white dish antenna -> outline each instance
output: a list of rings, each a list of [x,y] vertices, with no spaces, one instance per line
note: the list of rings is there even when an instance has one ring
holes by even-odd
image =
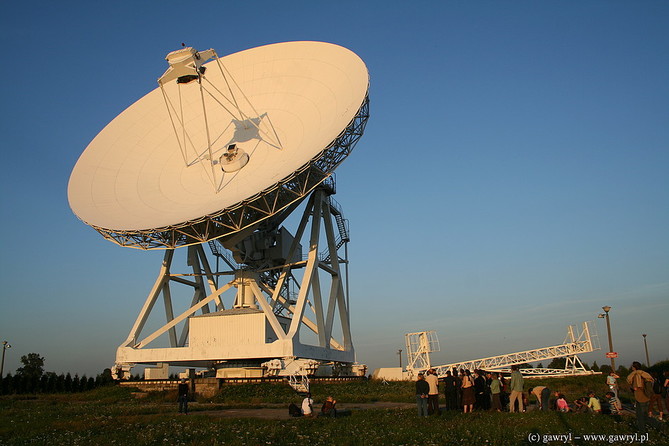
[[[362,134],[368,117],[368,71],[363,61],[351,51],[333,44],[318,42],[286,42],[249,49],[219,59],[214,50],[198,51],[187,47],[167,55],[169,68],[158,80],[159,86],[121,113],[94,138],[76,163],[69,181],[68,195],[71,208],[80,219],[117,244],[142,249],[171,248],[204,242],[254,228],[262,221],[280,213],[301,200],[330,175],[350,152]]]

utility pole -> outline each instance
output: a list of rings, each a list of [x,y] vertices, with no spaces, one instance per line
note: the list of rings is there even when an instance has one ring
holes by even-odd
[[[610,358],[612,371],[616,371],[615,365],[615,361],[613,348],[611,331],[609,315],[609,311],[611,310],[611,306],[605,306],[601,308],[606,312],[597,316],[600,318],[605,318],[607,327],[609,347],[609,356]]]
[[[644,341],[645,350],[646,358],[646,366],[649,367],[651,366],[649,356],[648,348],[646,338],[647,334],[642,334]]]
[[[2,358],[0,364],[0,381],[4,376],[4,368],[5,350],[11,348],[11,346],[6,340],[2,342],[3,346],[2,353]]]

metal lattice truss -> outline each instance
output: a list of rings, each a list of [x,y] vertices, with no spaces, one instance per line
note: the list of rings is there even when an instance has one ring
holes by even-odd
[[[212,272],[202,244],[188,246],[188,263],[193,273],[175,274],[170,271],[175,250],[166,250],[159,275],[125,342],[117,349],[116,364],[113,370],[115,376],[122,377],[136,364],[165,364],[198,367],[207,367],[226,361],[308,358],[318,360],[354,363],[354,353],[349,322],[348,301],[346,297],[346,270],[340,270],[340,263],[347,263],[348,259],[338,255],[337,223],[326,188],[318,188],[310,196],[286,259],[294,259],[301,246],[300,239],[307,236],[309,245],[307,259],[279,266],[275,284],[263,279],[263,272],[246,268],[220,273]],[[189,329],[192,316],[220,317],[220,333],[227,329],[223,326],[240,312],[249,311],[255,314],[262,312],[274,339],[268,341],[264,338],[255,344],[238,345],[223,336],[196,346],[189,342]],[[188,308],[180,314],[173,312],[172,285],[187,285],[193,289],[192,299]],[[144,333],[150,315],[159,300],[163,301],[166,319],[163,325],[149,333]],[[301,269],[301,278],[297,295],[290,294],[287,282],[300,276],[293,273]],[[303,343],[299,336],[303,327],[305,331],[315,334],[315,345]],[[233,305],[225,306],[223,295],[226,291],[236,289]],[[217,276],[222,274],[233,274],[234,278],[222,286],[216,286]],[[158,338],[169,339],[169,347],[157,347],[153,344]],[[329,254],[325,260],[318,254],[325,246]]]
[[[369,117],[369,99],[367,95],[356,115],[339,136],[317,155],[290,176],[244,201],[215,213],[197,219],[166,227],[142,230],[117,230],[90,225],[106,239],[123,246],[147,250],[171,248],[199,244],[252,228],[268,218],[281,212],[304,198],[333,173],[335,169],[351,152],[362,135]]]
[[[169,53],[166,59],[171,66],[158,80],[177,141],[186,166],[200,165],[211,182],[216,192],[220,191],[220,182],[223,172],[215,167],[217,158],[221,153],[214,153],[214,144],[220,144],[220,140],[229,128],[235,123],[235,127],[240,126],[246,134],[245,139],[250,136],[279,150],[283,149],[277,133],[267,113],[260,114],[240,88],[229,71],[224,66],[213,49],[199,52],[189,47]],[[189,129],[190,115],[184,107],[181,87],[197,80],[198,85],[204,129],[198,128]],[[222,110],[234,120],[224,129],[210,127],[209,108]],[[211,66],[213,70],[217,67],[224,85],[219,88],[205,76],[206,67],[202,65],[211,58],[216,64]],[[206,137],[206,147],[196,147],[194,141],[194,133],[200,133],[203,129]],[[167,84],[177,79],[177,94],[170,95],[165,88]],[[225,147],[235,141],[234,137],[224,145]]]
[[[440,349],[436,331],[428,331],[424,332],[409,333],[405,335],[407,357],[408,361],[407,370],[425,370],[430,368],[430,357],[429,353],[434,352],[438,352]]]
[[[567,334],[563,344],[497,356],[431,367],[437,371],[438,376],[443,377],[446,373],[454,368],[458,370],[463,369],[471,370],[502,371],[508,370],[511,365],[515,365],[535,362],[564,357],[568,358],[568,364],[580,364],[580,361],[576,355],[591,352],[598,349],[596,333],[592,333],[589,322],[583,322],[581,332],[575,335],[574,326],[569,326]],[[422,356],[429,356],[420,360],[418,367],[407,366],[407,370],[413,373],[430,368],[429,355],[425,352]],[[407,334],[407,347],[409,336],[419,336],[428,332]]]
[[[599,374],[602,372],[594,372],[586,369],[578,356],[575,355],[566,357],[565,367],[563,369],[551,368],[523,368],[518,370],[527,377],[546,377],[555,376],[559,377],[572,375],[582,375]],[[510,373],[511,369],[498,369],[494,371],[505,373]]]
[[[289,375],[289,384],[296,392],[301,393],[308,393],[310,390],[310,383],[307,375],[303,374],[299,374],[295,374]]]

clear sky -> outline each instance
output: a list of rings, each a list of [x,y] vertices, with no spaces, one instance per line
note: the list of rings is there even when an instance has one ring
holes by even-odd
[[[562,343],[568,325],[596,319],[602,345],[606,345],[606,325],[596,317],[603,305],[610,305],[615,349],[624,365],[644,358],[642,333],[646,333],[652,362],[669,358],[669,32],[669,1],[362,1],[151,2],[29,1],[0,3],[0,36],[3,43],[0,122],[3,173],[0,177],[3,242],[0,259],[0,340],[10,341],[4,372],[14,372],[21,356],[35,351],[46,358],[45,370],[92,375],[113,364],[116,348],[125,338],[157,274],[162,253],[124,249],[106,241],[72,214],[67,201],[67,182],[75,162],[90,140],[116,115],[156,86],[155,79],[166,70],[164,56],[184,43],[197,48],[215,48],[220,56],[264,44],[294,40],[319,40],[343,45],[360,55],[371,72],[371,116],[365,136],[337,172],[338,198],[351,225],[351,317],[358,359],[373,368],[397,365],[406,332],[437,330],[442,351],[432,357],[437,364],[489,356]],[[603,350],[583,356],[586,362],[606,363]]]

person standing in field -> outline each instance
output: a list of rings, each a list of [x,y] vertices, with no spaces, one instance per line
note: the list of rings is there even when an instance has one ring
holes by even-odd
[[[475,408],[478,410],[486,410],[490,407],[486,403],[487,396],[486,391],[486,381],[481,370],[475,369],[474,372],[474,378],[475,400]]]
[[[429,390],[429,384],[425,380],[423,372],[419,372],[416,383],[416,400],[418,412],[418,416],[428,416],[428,403],[427,405]]]
[[[524,412],[523,399],[523,394],[524,380],[522,375],[519,371],[518,365],[513,364],[511,367],[512,372],[509,386],[510,394],[509,409],[511,413],[515,412],[515,401],[518,401],[519,408],[519,412]]]
[[[429,386],[428,399],[428,414],[431,415],[433,414],[440,415],[439,400],[439,390],[438,385],[439,383],[437,374],[435,369],[433,368],[427,371],[427,375],[425,379]]]
[[[456,378],[453,376],[451,371],[447,371],[446,376],[443,381],[444,383],[444,387],[446,406],[446,410],[457,410],[459,407],[457,401],[457,393],[458,391]]]
[[[502,408],[504,408],[508,406],[509,402],[509,393],[506,379],[502,373],[499,373],[499,379],[501,387],[501,392],[500,397]]]
[[[485,375],[485,409],[488,410],[491,408],[492,397],[492,393],[491,392],[490,387],[492,380],[492,372],[487,371],[482,373],[486,374]]]
[[[606,379],[606,383],[609,388],[610,391],[613,392],[616,397],[618,397],[618,386],[617,381],[620,377],[613,371],[611,371],[607,377]]]
[[[456,381],[456,386],[457,392],[456,390],[457,409],[459,410],[463,408],[462,399],[462,378],[464,375],[464,370],[462,369],[458,372],[455,366],[452,370],[453,376]]]
[[[185,379],[182,379],[178,386],[178,409],[180,413],[188,414],[189,387]]]
[[[464,370],[464,374],[462,377],[462,397],[463,409],[464,413],[472,413],[475,401],[475,397],[474,382],[472,378],[470,370]]]
[[[500,412],[502,411],[501,400],[500,395],[501,397],[501,391],[502,387],[498,377],[499,376],[497,372],[493,372],[491,375],[491,380],[490,387],[492,402],[492,408],[490,409]]]
[[[663,392],[665,399],[665,407],[669,415],[669,371],[665,371],[664,374]]]
[[[645,433],[650,398],[646,394],[644,390],[645,382],[647,381],[651,382],[653,379],[651,375],[641,369],[641,365],[638,361],[632,362],[632,373],[628,374],[627,381],[634,393],[635,403],[635,409],[637,421],[637,427],[640,432]]]
[[[658,418],[661,422],[663,419],[663,396],[662,398],[663,386],[661,380],[661,376],[659,372],[657,372],[652,374],[654,380],[652,384],[653,393],[650,395],[649,410],[649,416],[652,417],[654,416],[654,407],[656,407],[659,413]]]

